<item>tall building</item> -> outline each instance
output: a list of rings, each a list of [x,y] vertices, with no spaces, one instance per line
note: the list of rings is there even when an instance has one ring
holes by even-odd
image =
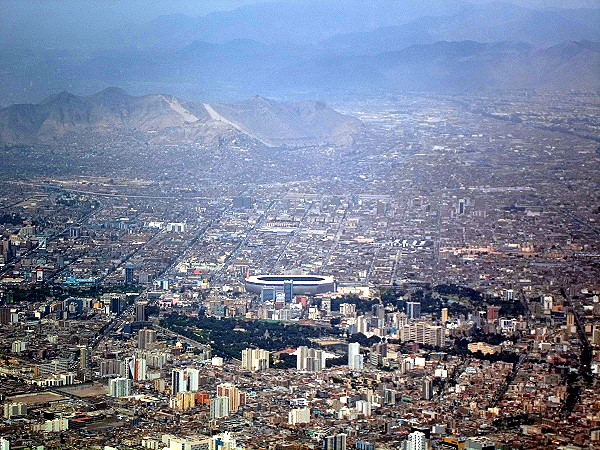
[[[223,418],[229,416],[230,412],[229,403],[229,397],[216,397],[210,400],[210,416],[211,420]]]
[[[264,286],[261,291],[261,301],[264,302],[274,301],[275,299],[276,294],[276,290],[274,287]]]
[[[314,372],[318,372],[324,369],[326,364],[325,354],[323,351],[310,348],[302,346],[297,349],[296,353],[297,363],[297,370],[301,371]]]
[[[293,294],[293,281],[291,280],[287,280],[283,282],[283,289],[285,297],[285,303],[291,303],[293,299],[294,295]]]
[[[109,381],[109,390],[108,395],[114,397],[125,397],[131,395],[131,380],[126,378],[115,378],[110,380]]]
[[[99,372],[101,377],[110,376],[114,376],[119,374],[120,365],[121,361],[114,359],[106,359],[100,362]]]
[[[151,329],[141,329],[138,334],[138,348],[142,350],[150,349],[156,341],[156,331]]]
[[[147,378],[147,362],[145,359],[137,357],[130,357],[122,361],[119,373],[121,377],[131,379],[131,380],[142,381]]]
[[[442,308],[441,313],[441,319],[442,323],[446,323],[447,322],[449,317],[449,313],[448,308]]]
[[[427,378],[423,380],[422,395],[422,399],[426,400],[430,400],[433,396],[433,382],[431,379]]]
[[[3,437],[1,437],[0,440],[0,450],[10,450],[10,442],[6,439]]]
[[[91,355],[90,349],[86,347],[81,347],[80,350],[79,358],[80,366],[81,369],[86,369],[90,367],[90,363]]]
[[[414,341],[420,344],[424,344],[441,347],[445,345],[445,332],[444,328],[438,325],[433,325],[427,322],[420,321],[421,322],[407,324],[398,330],[399,338],[403,341]]]
[[[15,402],[17,403],[5,403],[3,406],[3,415],[5,419],[11,419],[17,417],[22,417],[26,416],[28,412],[26,404]]]
[[[241,406],[245,405],[246,399],[245,393],[240,391],[236,386],[230,383],[222,383],[217,386],[217,397],[227,397],[229,401],[228,404],[230,412],[236,412],[239,408]]]
[[[180,392],[195,392],[199,390],[200,372],[198,369],[192,368],[187,368],[185,369],[173,369],[171,379],[171,391],[174,396]]]
[[[200,370],[193,368],[185,368],[185,373],[187,380],[187,391],[195,392],[199,391],[200,377]]]
[[[0,325],[7,325],[11,323],[11,308],[8,306],[0,306]]]
[[[363,357],[360,352],[360,343],[350,343],[348,346],[348,365],[351,370],[363,370]]]
[[[127,286],[134,283],[134,267],[130,265],[127,265],[124,269],[124,282]]]
[[[112,297],[110,300],[110,312],[116,314],[120,314],[122,311],[123,300],[119,297]]]
[[[175,396],[178,392],[187,392],[187,378],[184,369],[173,369],[171,379],[171,393]]]
[[[296,408],[289,411],[288,418],[288,424],[293,425],[305,423],[310,423],[310,408],[305,407],[303,408]]]
[[[342,433],[343,434],[337,434],[328,436],[323,438],[323,450],[346,450],[346,439],[347,435]]]
[[[427,446],[426,438],[425,434],[419,431],[415,431],[410,433],[407,438],[405,450],[426,450]]]
[[[374,316],[381,320],[384,320],[385,316],[385,308],[383,304],[379,303],[372,306],[372,312],[373,316]]]
[[[270,353],[265,350],[248,348],[242,351],[242,368],[251,371],[261,371],[265,370],[269,368]]]
[[[500,307],[496,306],[487,306],[487,321],[491,323],[497,321],[499,318],[499,313]]]
[[[408,301],[410,302],[406,302],[407,314],[408,321],[409,320],[419,320],[421,316],[421,306],[420,302],[414,302]]]
[[[149,303],[142,301],[136,303],[135,308],[135,321],[138,322],[145,322],[148,320],[147,309],[147,304]]]

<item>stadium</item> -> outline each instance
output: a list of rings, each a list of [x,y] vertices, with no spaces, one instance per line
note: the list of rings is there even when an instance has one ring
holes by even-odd
[[[291,281],[292,283],[293,295],[313,295],[335,291],[335,283],[334,278],[330,276],[308,275],[259,275],[248,277],[245,282],[246,291],[254,293],[261,294],[263,287],[268,287],[275,288],[279,290],[284,290],[284,285]]]

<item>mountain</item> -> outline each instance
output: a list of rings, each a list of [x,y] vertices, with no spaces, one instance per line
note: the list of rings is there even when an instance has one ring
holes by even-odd
[[[380,27],[406,23],[425,15],[447,15],[455,13],[468,3],[458,0],[406,0],[400,1],[378,0],[282,0],[248,5],[229,11],[215,12],[201,17],[193,18],[182,15],[161,16],[150,22],[113,30],[112,34],[102,34],[95,41],[103,44],[104,48],[121,48],[125,46],[135,46],[141,48],[179,48],[197,40],[219,43],[237,39],[248,39],[270,44],[295,43],[304,45],[321,41],[337,34],[370,30]]]
[[[320,56],[288,66],[277,73],[271,82],[283,89],[298,89],[318,86],[323,90],[336,91],[341,88],[346,89],[403,91],[467,91],[501,89],[595,90],[600,87],[600,44],[588,41],[568,42],[540,50],[530,44],[505,42],[493,43],[483,43],[471,41],[449,42],[443,41],[429,44],[412,45],[399,51],[385,52],[374,55],[348,55]]]
[[[351,55],[372,55],[389,51],[398,51],[413,45],[434,43],[440,41],[462,41],[469,40],[486,43],[507,41],[522,42],[544,46],[555,45],[565,41],[600,40],[600,9],[561,9],[543,10],[526,8],[506,3],[492,3],[483,5],[463,5],[460,11],[446,16],[441,15],[422,17],[408,23],[377,28],[372,30],[335,35],[321,42],[318,47],[321,52]]]
[[[340,114],[320,102],[307,101],[296,103],[281,103],[258,96],[251,99],[234,104],[216,104],[207,106],[214,119],[226,121],[246,134],[272,146],[302,144],[308,142],[319,144],[333,143],[339,145],[346,145],[351,143],[351,137],[361,128],[361,123],[358,119]]]
[[[0,110],[0,143],[6,145],[25,145],[54,142],[58,139],[67,138],[71,132],[108,133],[118,130],[146,132],[151,139],[168,138],[175,141],[213,144],[223,137],[247,136],[269,146],[290,145],[345,145],[351,142],[353,134],[360,129],[361,123],[358,119],[341,114],[319,102],[283,103],[258,97],[235,104],[204,104],[185,101],[169,95],[132,96],[117,88],[108,88],[98,93],[83,97],[64,92],[49,97],[37,104],[27,104],[13,105]]]

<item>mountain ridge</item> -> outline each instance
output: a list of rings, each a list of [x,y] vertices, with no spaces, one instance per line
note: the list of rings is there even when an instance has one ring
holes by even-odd
[[[65,91],[50,96],[36,104],[16,104],[0,110],[0,145],[32,145],[40,143],[51,143],[73,131],[106,132],[113,130],[135,130],[161,137],[165,134],[176,140],[200,142],[206,144],[214,143],[220,137],[232,137],[238,134],[243,134],[268,146],[299,145],[346,145],[351,142],[353,134],[361,128],[359,119],[341,114],[319,102],[284,103],[260,97],[256,97],[235,104],[205,104],[187,101],[165,94],[134,96],[119,88],[112,87],[88,96],[78,96]]]

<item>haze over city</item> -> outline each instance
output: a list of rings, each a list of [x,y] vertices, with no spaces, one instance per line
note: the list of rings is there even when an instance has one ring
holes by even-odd
[[[373,0],[49,1],[3,0],[0,6],[0,349],[0,450],[28,449],[279,450],[594,449],[600,445],[600,195],[600,3],[596,1]]]

